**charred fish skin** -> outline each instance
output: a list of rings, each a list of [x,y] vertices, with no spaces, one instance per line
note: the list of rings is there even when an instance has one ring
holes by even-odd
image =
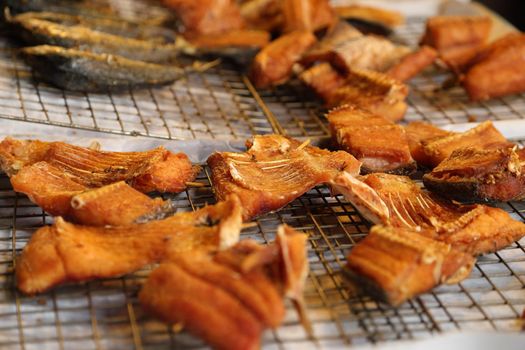
[[[101,32],[79,25],[68,26],[33,17],[29,17],[24,14],[7,18],[7,21],[14,27],[15,33],[21,40],[30,45],[53,45],[84,50],[96,53],[106,53],[125,57],[131,59],[155,63],[159,63],[173,61],[179,54],[180,51],[178,43],[160,45],[156,42],[122,37],[117,35]]]
[[[74,49],[67,49],[60,47],[44,45],[22,49],[21,53],[27,62],[39,75],[43,80],[60,88],[73,91],[88,92],[97,92],[120,91],[131,88],[136,88],[167,85],[184,76],[184,70],[178,67],[160,65],[131,60],[117,56],[105,54],[96,54]]]
[[[16,18],[19,21],[34,19],[48,21],[57,24],[67,26],[79,26],[86,27],[92,30],[132,39],[153,41],[162,44],[167,44],[176,42],[177,38],[177,34],[172,30],[168,28],[145,24],[132,22],[124,19],[117,18],[97,17],[93,17],[63,13],[43,11],[44,12],[28,12],[17,15]],[[9,11],[5,16],[9,18]]]

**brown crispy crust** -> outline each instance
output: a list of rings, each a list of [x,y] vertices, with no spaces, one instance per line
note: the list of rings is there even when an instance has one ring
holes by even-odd
[[[525,91],[525,34],[511,34],[495,42],[479,55],[474,65],[468,70],[463,79],[462,83],[468,93],[471,100],[476,101],[499,97]]]
[[[408,54],[403,57],[400,61],[390,68],[387,72],[388,75],[397,80],[403,82],[409,80],[418,74],[424,69],[432,64],[436,60],[437,56],[437,51],[432,48],[428,46],[423,46],[417,51]]]
[[[513,148],[505,148],[501,149],[486,150],[464,149],[453,152],[451,156],[441,163],[430,173],[425,175],[423,179],[427,188],[446,197],[464,201],[502,201],[521,200],[525,195],[525,179],[523,166],[519,163],[524,161],[525,157],[521,157]]]
[[[470,255],[451,248],[449,244],[436,241],[423,235],[418,231],[375,225],[371,230],[367,237],[354,247],[348,257],[347,274],[356,284],[369,292],[375,297],[394,306],[400,305],[405,301],[421,293],[425,292],[450,279],[459,275],[461,279],[466,278],[474,265],[475,259]]]
[[[417,121],[408,123],[405,129],[411,154],[418,164],[424,166],[428,166],[429,162],[428,158],[424,151],[424,144],[443,137],[452,135],[455,133],[443,130],[433,125],[423,122]]]
[[[266,88],[275,85],[281,84],[287,81],[291,75],[293,66],[302,56],[304,52],[316,42],[316,38],[311,32],[305,31],[295,31],[280,37],[269,44],[257,54],[253,62],[251,70],[251,78],[255,86],[259,88]]]

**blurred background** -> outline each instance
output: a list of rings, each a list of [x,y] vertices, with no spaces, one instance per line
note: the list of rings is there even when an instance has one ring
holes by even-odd
[[[515,26],[522,31],[525,31],[525,0],[477,0],[499,14],[510,22]]]

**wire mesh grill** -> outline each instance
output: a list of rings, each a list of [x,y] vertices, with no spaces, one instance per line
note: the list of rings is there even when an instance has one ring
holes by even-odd
[[[309,315],[313,323],[315,338],[309,339],[299,324],[296,314],[289,308],[283,327],[264,333],[263,346],[269,349],[314,348],[318,345],[337,346],[426,337],[431,334],[454,329],[499,330],[515,330],[519,328],[518,318],[525,306],[525,239],[497,253],[481,257],[470,277],[457,285],[440,287],[397,308],[389,308],[361,295],[345,284],[340,272],[348,251],[368,233],[368,225],[356,210],[340,197],[332,197],[326,187],[317,187],[279,211],[256,220],[256,226],[243,230],[243,238],[253,238],[263,243],[273,241],[278,224],[285,223],[309,234],[309,256],[310,270],[305,295]],[[291,136],[316,138],[329,136],[321,106],[298,82],[260,93],[260,98],[241,74],[232,67],[222,66],[204,74],[193,75],[169,87],[114,95],[73,94],[52,88],[33,79],[30,70],[13,57],[13,53],[4,42],[0,57],[0,117],[119,134],[137,134],[168,139],[185,138],[243,139],[253,134],[283,131]],[[201,348],[201,342],[145,315],[138,304],[137,293],[149,269],[122,277],[60,287],[36,297],[27,297],[18,293],[14,285],[13,270],[17,255],[37,228],[52,220],[25,197],[14,193],[6,176],[0,176],[0,348],[27,349],[134,349]],[[525,118],[525,99],[523,95],[477,104],[469,103],[460,87],[443,92],[435,89],[448,77],[440,70],[430,70],[412,81],[407,120],[427,120],[436,124],[464,122],[475,116],[479,119]],[[172,198],[181,210],[192,210],[214,201],[209,181],[209,171],[206,167],[197,180],[207,184],[202,188],[192,188]],[[422,19],[413,19],[397,35],[413,44],[421,31]],[[508,203],[501,206],[518,219],[525,220],[525,203]]]

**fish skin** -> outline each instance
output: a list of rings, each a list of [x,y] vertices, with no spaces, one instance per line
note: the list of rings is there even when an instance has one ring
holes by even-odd
[[[75,49],[68,49],[56,46],[43,45],[21,49],[21,53],[29,65],[40,74],[40,78],[49,83],[65,90],[85,92],[97,92],[120,91],[132,88],[143,88],[170,84],[184,76],[184,70],[178,67],[154,64],[133,60],[118,56],[107,54],[97,54]]]
[[[177,34],[172,30],[168,28],[140,23],[136,23],[120,18],[93,17],[76,15],[72,14],[43,11],[44,12],[27,12],[15,16],[16,21],[28,21],[32,19],[42,20],[66,26],[81,26],[89,28],[95,31],[116,35],[127,38],[133,39],[153,41],[162,44],[174,43],[177,39]]]
[[[74,25],[68,26],[25,14],[6,18],[10,25],[14,27],[14,34],[28,45],[53,45],[89,51],[95,53],[103,53],[116,55],[135,60],[154,63],[159,63],[172,61],[178,56],[180,51],[177,43],[160,45],[156,42],[152,41],[129,38],[94,30],[81,25]]]

